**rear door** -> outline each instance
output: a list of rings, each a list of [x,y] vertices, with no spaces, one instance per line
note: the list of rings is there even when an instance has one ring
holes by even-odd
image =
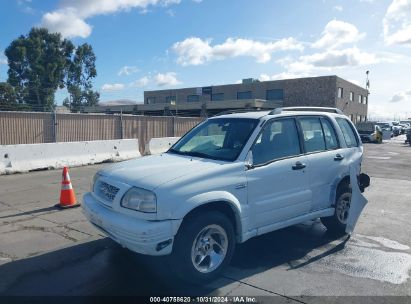
[[[326,116],[303,116],[298,118],[303,137],[304,150],[306,154],[307,172],[310,188],[312,192],[312,202],[310,211],[315,211],[331,207],[334,200],[335,187],[344,175],[348,174],[345,150],[341,148],[335,129],[331,121]]]

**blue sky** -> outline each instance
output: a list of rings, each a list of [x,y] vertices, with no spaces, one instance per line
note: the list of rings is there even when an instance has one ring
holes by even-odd
[[[335,74],[364,86],[366,70],[370,70],[370,116],[411,116],[411,0],[222,0],[13,0],[2,0],[0,4],[0,82],[7,79],[7,67],[3,51],[13,39],[28,32],[32,26],[43,26],[61,33],[77,44],[86,42],[92,45],[97,56],[98,75],[94,82],[95,89],[101,93],[101,100],[128,99],[143,102],[143,90],[162,89],[232,83],[251,77],[263,80]],[[55,98],[59,104],[66,95],[66,91],[60,91]]]

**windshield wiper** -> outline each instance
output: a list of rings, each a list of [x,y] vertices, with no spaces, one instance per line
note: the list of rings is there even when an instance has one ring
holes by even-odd
[[[201,152],[193,151],[181,151],[173,149],[168,150],[168,152],[169,152],[181,155],[197,157],[203,158],[207,158],[209,159],[226,161],[226,160],[221,158],[215,157],[212,156]]]
[[[172,148],[168,150],[167,153],[169,152],[172,153],[181,155],[185,155],[185,152],[182,152],[178,150],[176,150]]]

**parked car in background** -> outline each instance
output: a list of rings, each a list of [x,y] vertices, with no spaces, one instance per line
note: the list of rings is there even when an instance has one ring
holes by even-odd
[[[398,136],[398,135],[402,134],[402,128],[398,121],[392,121],[391,124],[392,122],[392,127],[394,135],[394,136]]]
[[[363,142],[382,143],[383,137],[382,129],[381,128],[377,123],[373,122],[361,122],[356,124],[356,128],[359,134],[362,141]]]
[[[212,117],[197,126],[185,135],[164,154],[143,157],[117,164],[99,171],[95,176],[91,191],[84,195],[83,209],[86,216],[98,229],[123,246],[141,254],[152,255],[170,255],[171,264],[177,275],[193,282],[209,281],[230,262],[236,244],[262,234],[317,218],[331,231],[342,234],[351,229],[361,212],[360,204],[366,199],[360,194],[369,184],[369,177],[361,172],[363,147],[355,127],[339,109],[305,109],[286,108],[269,111],[229,114]]]
[[[411,128],[411,124],[409,123],[402,123],[399,125],[401,125],[403,130],[403,134],[406,134],[409,129]]]
[[[393,137],[394,135],[392,128],[392,125],[388,122],[377,122],[376,124],[380,127],[383,133],[390,132],[390,137]]]
[[[406,139],[405,143],[408,143],[411,147],[411,129],[410,127],[407,131],[406,135]]]

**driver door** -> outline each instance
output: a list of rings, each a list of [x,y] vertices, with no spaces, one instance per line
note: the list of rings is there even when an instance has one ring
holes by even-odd
[[[248,186],[248,201],[254,217],[254,228],[258,228],[261,233],[270,230],[269,226],[276,223],[302,215],[309,212],[311,207],[311,192],[309,188],[309,183],[308,176],[306,172],[306,158],[302,153],[296,122],[294,118],[285,118],[283,119],[276,119],[268,122],[258,137],[252,148],[253,158],[253,168],[246,171]]]

